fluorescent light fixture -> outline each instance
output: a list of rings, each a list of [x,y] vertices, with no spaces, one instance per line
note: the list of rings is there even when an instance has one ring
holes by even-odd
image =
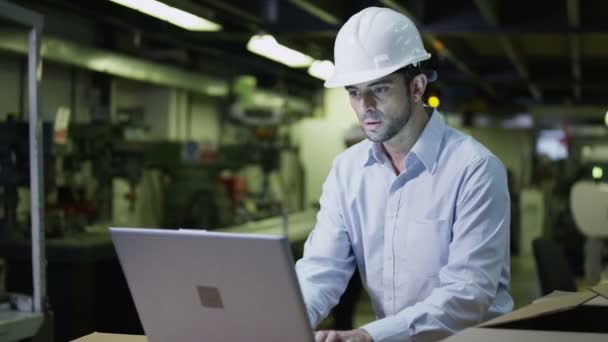
[[[218,31],[222,29],[221,25],[206,19],[197,16],[155,0],[109,0],[113,2],[168,22],[175,25],[191,31]]]
[[[279,44],[273,36],[269,35],[253,35],[247,43],[247,49],[252,52],[272,60],[294,68],[302,67],[306,67],[312,64],[313,58],[300,52]]]
[[[334,65],[330,60],[319,61],[317,60],[312,63],[308,69],[308,72],[310,75],[325,81],[333,74],[334,70]]]
[[[606,111],[604,118],[605,125],[608,126],[608,111]]]

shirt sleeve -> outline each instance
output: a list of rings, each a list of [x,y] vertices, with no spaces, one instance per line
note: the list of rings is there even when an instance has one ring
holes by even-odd
[[[439,287],[435,288],[426,299],[402,310],[395,315],[372,322],[362,327],[370,334],[375,341],[414,341],[437,340],[448,336],[467,327],[482,323],[497,294],[502,270],[509,267],[509,244],[510,202],[507,185],[506,172],[501,162],[494,156],[483,158],[474,163],[465,171],[461,185],[458,191],[448,261],[439,271]]]
[[[316,224],[305,244],[303,257],[296,264],[296,271],[312,328],[315,328],[321,320],[325,318],[336,304],[344,291],[354,271],[355,263],[349,238],[341,213],[340,198],[341,194],[336,160],[333,165],[323,187]]]

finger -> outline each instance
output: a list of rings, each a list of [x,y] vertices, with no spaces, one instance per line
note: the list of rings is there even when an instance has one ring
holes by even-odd
[[[361,335],[358,334],[356,330],[352,330],[354,331],[348,331],[341,334],[342,340],[345,342],[359,342],[364,341]]]
[[[341,336],[338,332],[334,331],[329,331],[329,333],[328,333],[325,341],[328,342],[341,342],[342,340]]]
[[[363,341],[361,337],[360,336],[352,335],[347,336],[349,337],[344,338],[344,341],[347,342],[358,342]]]
[[[327,331],[316,331],[314,335],[315,339],[315,342],[325,342],[327,337],[328,333]]]

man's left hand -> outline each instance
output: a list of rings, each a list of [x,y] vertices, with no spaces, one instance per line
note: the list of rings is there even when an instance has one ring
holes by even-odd
[[[372,338],[365,330],[361,329],[354,329],[356,330],[342,331],[327,330],[319,331],[315,331],[315,342],[373,342]]]

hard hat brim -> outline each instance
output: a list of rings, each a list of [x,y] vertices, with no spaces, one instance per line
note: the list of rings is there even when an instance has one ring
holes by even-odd
[[[338,73],[334,73],[329,79],[324,82],[324,87],[329,88],[343,87],[371,81],[388,75],[402,68],[402,66],[396,66],[392,67],[370,71],[364,71],[356,73],[351,73],[345,76],[340,77]],[[426,76],[429,83],[437,80],[437,72],[432,69],[425,69],[423,72]]]
[[[367,70],[358,72],[343,73],[335,72],[329,79],[325,81],[324,86],[328,88],[342,87],[367,82],[383,77],[392,73],[403,66],[400,65],[384,68],[371,70]]]

